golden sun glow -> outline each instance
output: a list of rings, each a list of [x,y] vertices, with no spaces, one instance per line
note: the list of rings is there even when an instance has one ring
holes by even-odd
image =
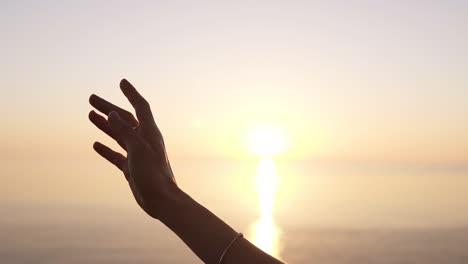
[[[271,216],[263,216],[257,220],[253,225],[252,230],[253,228],[253,243],[262,250],[267,253],[280,259],[279,252],[279,244],[278,246],[279,240],[278,229]]]
[[[277,190],[278,179],[276,175],[274,157],[282,153],[286,150],[286,138],[282,130],[277,127],[269,125],[256,126],[251,132],[248,139],[248,146],[250,151],[254,154],[260,156],[255,179],[256,188],[258,192],[258,205],[260,214],[260,218],[252,225],[252,238],[255,245],[264,251],[280,259],[279,244],[279,229],[275,223],[273,217],[273,212],[275,200],[275,194]]]
[[[259,198],[259,208],[261,216],[271,216],[273,211],[274,199],[276,188],[276,176],[274,162],[271,158],[266,158],[259,161],[258,168],[256,179],[257,187]]]
[[[261,217],[252,225],[253,237],[253,243],[264,251],[274,256],[279,258],[278,239],[279,241],[279,231],[273,219],[273,214],[274,200],[277,184],[277,180],[274,161],[270,158],[264,158],[259,161],[256,178],[256,185],[258,193],[258,204]]]
[[[283,131],[279,128],[274,126],[268,125],[262,125],[264,126],[259,126],[254,129],[249,136],[248,141],[249,150],[253,153],[259,156],[264,157],[272,157],[277,155],[281,153],[285,150],[286,146],[286,140]]]

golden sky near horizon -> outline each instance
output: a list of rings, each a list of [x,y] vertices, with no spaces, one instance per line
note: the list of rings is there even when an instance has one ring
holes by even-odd
[[[167,1],[39,1],[7,1],[0,4],[2,94],[0,101],[4,122],[0,135],[0,161],[6,164],[2,174],[15,172],[12,164],[46,163],[37,169],[44,175],[54,163],[66,164],[97,159],[91,148],[93,141],[111,142],[88,121],[87,114],[92,109],[88,102],[89,94],[95,93],[127,109],[131,109],[117,86],[121,78],[128,78],[151,103],[156,120],[164,134],[170,156],[177,160],[194,160],[253,159],[248,140],[257,126],[273,127],[280,130],[286,146],[279,160],[353,164],[417,164],[424,167],[464,168],[466,173],[468,161],[468,5],[466,1]],[[456,197],[447,198],[457,185],[457,195],[468,182],[460,179],[460,184],[449,181],[439,208],[448,207],[447,222],[465,217],[457,214]],[[26,172],[35,168],[23,168],[20,180],[8,179],[11,184],[5,195],[11,198],[27,179]],[[38,179],[33,179],[28,187],[36,193],[42,193]],[[395,181],[388,188],[382,187],[383,193],[399,189]],[[428,194],[437,188],[438,182],[428,183]],[[58,180],[51,188],[67,182],[66,178]],[[103,165],[100,170],[112,171]],[[405,200],[399,200],[402,209]],[[53,189],[51,199],[56,199]]]
[[[32,151],[30,141],[35,142],[49,151],[55,148],[49,139],[62,146],[71,140],[81,143],[71,147],[81,153],[95,134],[85,118],[91,108],[87,103],[88,94],[96,93],[128,108],[118,88],[120,78],[125,77],[135,84],[152,104],[156,116],[174,155],[194,157],[239,157],[247,154],[242,143],[248,131],[258,124],[272,124],[282,129],[289,139],[289,157],[305,159],[314,158],[357,160],[366,159],[455,163],[466,162],[468,149],[468,79],[466,72],[468,57],[468,25],[465,13],[467,6],[464,2],[427,2],[420,4],[396,1],[391,3],[360,2],[356,4],[331,2],[240,2],[236,3],[206,2],[141,2],[129,5],[119,2],[84,1],[79,3],[63,2],[38,3],[17,1],[2,3],[2,56],[3,88],[2,103],[9,129],[2,130],[2,144],[15,156]]]

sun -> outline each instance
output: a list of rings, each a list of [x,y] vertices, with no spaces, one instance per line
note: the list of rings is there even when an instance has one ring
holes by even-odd
[[[273,220],[273,211],[275,200],[275,195],[279,182],[276,174],[274,157],[286,151],[286,138],[284,132],[279,127],[272,125],[259,125],[251,130],[248,136],[248,147],[251,152],[259,157],[257,174],[254,178],[256,183],[256,188],[258,192],[258,202],[260,218],[253,226],[253,243],[266,252],[278,257],[279,253],[278,248],[278,229]]]
[[[248,140],[248,147],[251,152],[256,155],[263,157],[273,157],[285,151],[286,147],[286,141],[284,133],[280,128],[272,125],[259,125],[253,129],[249,135]]]

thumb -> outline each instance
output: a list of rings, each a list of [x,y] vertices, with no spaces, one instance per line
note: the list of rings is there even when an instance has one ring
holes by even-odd
[[[138,142],[138,138],[137,135],[133,129],[121,119],[118,113],[114,111],[113,111],[109,113],[108,120],[110,127],[115,134],[121,139],[128,149],[136,146]]]

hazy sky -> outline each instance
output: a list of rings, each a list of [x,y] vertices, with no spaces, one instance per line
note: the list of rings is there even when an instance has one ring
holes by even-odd
[[[244,140],[253,128],[262,124],[278,127],[285,134],[288,148],[278,160],[279,184],[275,211],[286,219],[311,223],[338,223],[374,225],[459,225],[468,222],[468,203],[465,198],[468,185],[468,31],[468,1],[132,1],[1,1],[0,6],[1,108],[4,124],[0,133],[0,173],[3,178],[0,201],[22,201],[29,205],[47,202],[128,205],[134,205],[123,179],[114,168],[98,158],[90,147],[95,140],[117,146],[88,122],[88,97],[92,92],[130,109],[118,86],[121,77],[130,80],[150,102],[158,123],[164,135],[179,183],[205,205],[233,210],[255,211],[256,194],[250,185],[256,169]],[[339,172],[311,170],[308,166],[346,164]],[[247,158],[251,167],[228,165],[219,161]],[[404,168],[409,164],[415,164],[424,171]],[[388,164],[396,165],[390,170]]]
[[[77,154],[86,152],[95,132],[86,120],[88,95],[94,92],[128,107],[117,86],[120,78],[125,77],[134,83],[149,100],[174,156],[246,156],[242,140],[251,127],[259,123],[274,123],[286,132],[289,143],[288,157],[306,159],[310,158],[442,162],[468,162],[468,140],[468,4],[464,1],[166,1],[3,1],[0,8],[2,93],[1,104],[9,128],[1,132],[2,145],[9,150],[9,156],[30,153],[32,141],[37,146],[35,151],[60,149],[72,139],[78,143],[71,147]]]

